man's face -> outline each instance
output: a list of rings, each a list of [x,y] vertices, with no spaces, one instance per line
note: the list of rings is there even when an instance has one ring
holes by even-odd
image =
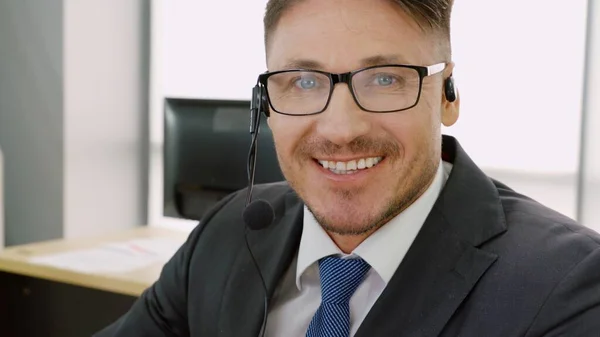
[[[360,110],[346,84],[336,85],[329,105],[323,113],[310,116],[289,116],[272,112],[268,122],[273,134],[280,166],[285,177],[325,229],[338,235],[356,235],[368,233],[378,228],[413,202],[431,183],[439,163],[441,143],[440,123],[453,124],[457,116],[445,117],[447,108],[442,91],[443,78],[449,76],[449,68],[445,73],[425,78],[419,104],[412,109],[389,113],[374,113]],[[305,0],[287,11],[282,17],[267,46],[267,63],[269,71],[289,69],[290,64],[306,63],[319,70],[337,73],[352,71],[377,62],[428,66],[445,61],[439,50],[439,38],[422,32],[414,21],[396,6],[385,1],[344,0]],[[337,168],[351,169],[344,172],[330,170],[333,162]],[[328,161],[327,169],[321,164]]]

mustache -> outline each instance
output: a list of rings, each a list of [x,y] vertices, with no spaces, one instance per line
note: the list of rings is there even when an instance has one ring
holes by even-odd
[[[315,157],[315,155],[329,156],[333,156],[337,154],[343,154],[347,155],[358,154],[376,154],[388,157],[396,157],[400,155],[400,147],[395,143],[385,139],[378,139],[361,136],[356,138],[349,143],[344,145],[339,145],[323,138],[309,138],[301,142],[301,143],[297,148],[297,154],[308,157]]]

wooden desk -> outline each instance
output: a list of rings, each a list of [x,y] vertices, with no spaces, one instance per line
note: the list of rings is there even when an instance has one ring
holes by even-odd
[[[58,240],[12,247],[0,252],[0,337],[58,336],[63,337],[78,336],[87,336],[116,319],[129,309],[138,296],[157,279],[166,260],[135,270],[120,273],[98,274],[79,272],[31,263],[30,258],[57,253],[78,251],[97,247],[110,242],[122,242],[134,239],[159,238],[167,238],[177,240],[183,243],[187,237],[187,233],[152,227],[141,227],[96,238]]]
[[[6,249],[0,253],[0,271],[75,285],[127,295],[138,296],[157,279],[163,266],[166,261],[162,261],[145,268],[123,273],[97,274],[88,274],[31,263],[29,259],[35,256],[41,256],[54,253],[66,252],[97,247],[105,243],[147,238],[172,238],[184,242],[187,237],[185,233],[153,227],[142,227],[97,238],[59,240],[18,246]]]

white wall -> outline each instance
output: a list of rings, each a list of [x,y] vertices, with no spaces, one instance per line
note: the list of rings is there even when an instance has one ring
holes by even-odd
[[[457,63],[456,78],[461,94],[461,117],[457,125],[446,131],[460,137],[472,156],[484,167],[504,170],[554,174],[575,173],[577,169],[585,44],[586,12],[586,0],[570,0],[567,7],[564,1],[554,0],[514,0],[496,1],[463,0],[455,2],[452,30],[454,53],[454,58]]]
[[[490,175],[501,179],[510,186],[571,217],[577,216],[577,174],[579,159],[581,101],[583,82],[587,0],[572,0],[567,7],[563,0],[495,1],[462,0],[455,2],[452,29],[454,59],[457,64],[455,76],[461,95],[461,116],[458,123],[444,132],[457,136],[467,151]]]
[[[456,0],[452,25],[454,60],[457,64],[455,76],[461,95],[461,117],[457,125],[443,131],[456,136],[476,162],[492,176],[500,178],[514,188],[571,217],[576,216],[576,195],[585,40],[586,0],[571,0],[567,7],[562,0],[510,0],[502,1]],[[242,0],[220,3],[189,0],[154,1],[157,19],[153,36],[154,52],[158,57],[153,65],[152,113],[156,119],[152,125],[152,140],[158,154],[160,150],[162,124],[160,120],[163,97],[180,97],[248,99],[257,75],[265,70],[262,19],[266,0]],[[161,202],[151,198],[151,219],[160,223]],[[160,163],[154,162],[155,169],[153,179],[160,179]]]
[[[148,72],[149,5],[144,0],[132,1],[113,0],[95,1],[64,0],[64,70],[65,168],[64,237],[73,237],[94,234],[142,225],[145,221],[146,213],[147,158]]]
[[[163,92],[165,96],[248,99],[258,75],[266,70],[263,40],[262,18],[266,0],[243,0],[211,2],[192,0],[169,0],[164,2],[161,13],[164,19],[162,27],[163,40]]]

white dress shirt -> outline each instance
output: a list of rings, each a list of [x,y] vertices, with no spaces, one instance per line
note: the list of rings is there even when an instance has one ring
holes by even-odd
[[[307,329],[321,301],[321,294],[318,262],[321,258],[331,255],[336,255],[346,258],[360,257],[372,266],[365,278],[350,300],[350,336],[354,335],[367,314],[390,280],[406,254],[430,212],[452,169],[452,164],[441,161],[436,175],[431,185],[414,203],[367,238],[350,254],[343,254],[318,223],[310,211],[305,206],[304,211],[303,230],[298,252],[275,292],[269,310],[265,337],[305,337]]]

